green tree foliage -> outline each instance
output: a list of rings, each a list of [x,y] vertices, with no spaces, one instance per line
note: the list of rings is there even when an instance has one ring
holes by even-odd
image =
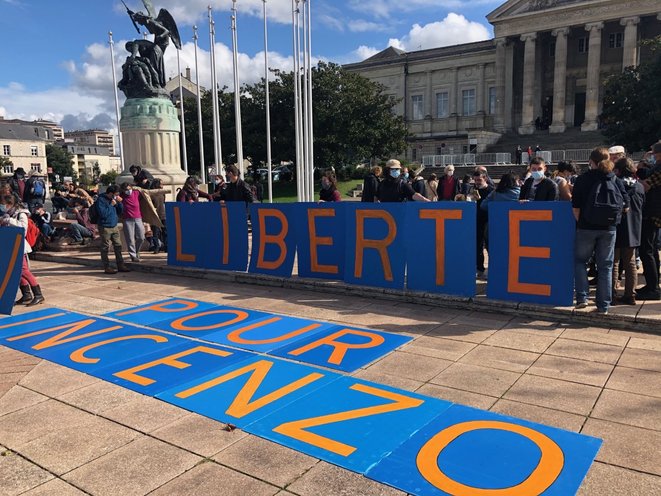
[[[98,179],[98,183],[101,184],[106,185],[110,185],[115,184],[116,180],[119,175],[119,173],[113,170],[112,170],[108,172],[100,175]]]
[[[386,158],[404,151],[408,134],[403,119],[395,115],[392,110],[397,101],[384,93],[384,87],[357,74],[348,72],[339,65],[321,62],[313,71],[313,83],[315,162],[316,167],[339,167],[373,159]],[[275,80],[269,83],[271,110],[272,153],[273,163],[295,160],[294,121],[294,74],[274,70]],[[263,80],[255,84],[243,86],[241,95],[244,155],[251,158],[254,164],[266,163],[265,85]],[[236,150],[234,108],[234,95],[224,87],[219,93],[219,101],[223,163],[236,162]],[[189,171],[196,174],[199,170],[199,147],[196,100],[186,99],[185,110]],[[205,92],[202,97],[203,133],[206,166],[213,164],[212,92]]]
[[[608,137],[611,143],[621,144],[631,151],[645,150],[661,137],[661,35],[655,39],[643,42],[641,49],[649,54],[646,61],[641,64],[636,68],[632,67],[626,68],[623,73],[610,76],[605,83],[604,107],[601,117],[602,122],[605,126],[604,135]]]
[[[69,176],[76,180],[77,178],[77,174],[74,168],[74,157],[72,154],[62,147],[57,145],[46,145],[46,155],[48,167],[51,167],[53,171],[52,175],[59,175],[61,180],[65,177]]]
[[[6,166],[13,166],[13,163],[9,157],[4,156],[0,156],[0,172],[2,172],[2,169]]]

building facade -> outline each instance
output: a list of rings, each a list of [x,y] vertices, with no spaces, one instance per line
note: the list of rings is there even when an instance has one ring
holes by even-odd
[[[650,52],[639,47],[640,40],[653,38],[661,34],[661,1],[655,0],[509,0],[487,16],[495,35],[494,40],[406,53],[391,47],[360,63],[344,66],[384,85],[387,93],[401,100],[395,111],[404,117],[413,139],[405,157],[417,162],[422,156],[485,151],[506,133],[530,135],[539,130],[553,134],[564,133],[572,129],[586,133],[598,130],[602,103],[603,82],[609,76],[650,57]]]
[[[105,147],[109,149],[111,154],[115,154],[115,135],[105,130],[91,129],[93,130],[87,130],[69,131],[65,132],[65,140],[71,140],[76,144],[83,146],[101,147]]]
[[[73,164],[79,179],[84,182],[89,183],[97,175],[104,174],[113,170],[118,173],[122,171],[117,169],[118,161],[111,159],[110,150],[107,146],[90,146],[73,143],[66,143],[60,143],[65,150],[73,155]]]
[[[50,142],[50,138],[45,128],[40,126],[16,123],[5,121],[0,121],[0,156],[11,161],[11,165],[5,164],[1,167],[0,176],[6,177],[12,175],[16,169],[21,168],[28,174],[34,172],[43,174],[47,172],[46,155],[46,145]]]

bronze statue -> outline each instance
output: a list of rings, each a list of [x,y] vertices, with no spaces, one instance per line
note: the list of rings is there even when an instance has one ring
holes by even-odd
[[[148,14],[132,11],[124,4],[136,30],[140,33],[139,25],[144,26],[154,37],[154,41],[139,39],[126,43],[126,49],[130,54],[122,67],[123,76],[117,87],[123,91],[127,98],[143,98],[158,97],[169,98],[165,90],[166,78],[163,57],[171,39],[176,49],[181,49],[181,41],[176,24],[170,13],[165,9],[161,9],[156,17],[151,0],[142,0]]]

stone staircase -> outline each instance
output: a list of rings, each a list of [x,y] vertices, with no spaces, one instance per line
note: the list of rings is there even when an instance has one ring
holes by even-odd
[[[558,150],[571,150],[590,149],[607,144],[607,139],[600,131],[586,132],[581,132],[579,128],[569,128],[565,133],[559,134],[552,134],[547,130],[541,131],[537,131],[533,134],[524,136],[513,132],[505,133],[497,143],[488,147],[486,153],[511,153],[514,160],[516,147],[520,145],[525,153],[529,145],[534,149],[538,144],[543,151]]]

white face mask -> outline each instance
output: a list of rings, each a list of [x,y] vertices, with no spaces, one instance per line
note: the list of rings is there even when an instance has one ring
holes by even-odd
[[[545,176],[544,172],[542,171],[533,171],[532,170],[531,175],[535,180],[540,180],[544,178]]]
[[[452,177],[454,175],[454,171],[449,170],[449,171],[446,172],[446,174],[448,177]]]

